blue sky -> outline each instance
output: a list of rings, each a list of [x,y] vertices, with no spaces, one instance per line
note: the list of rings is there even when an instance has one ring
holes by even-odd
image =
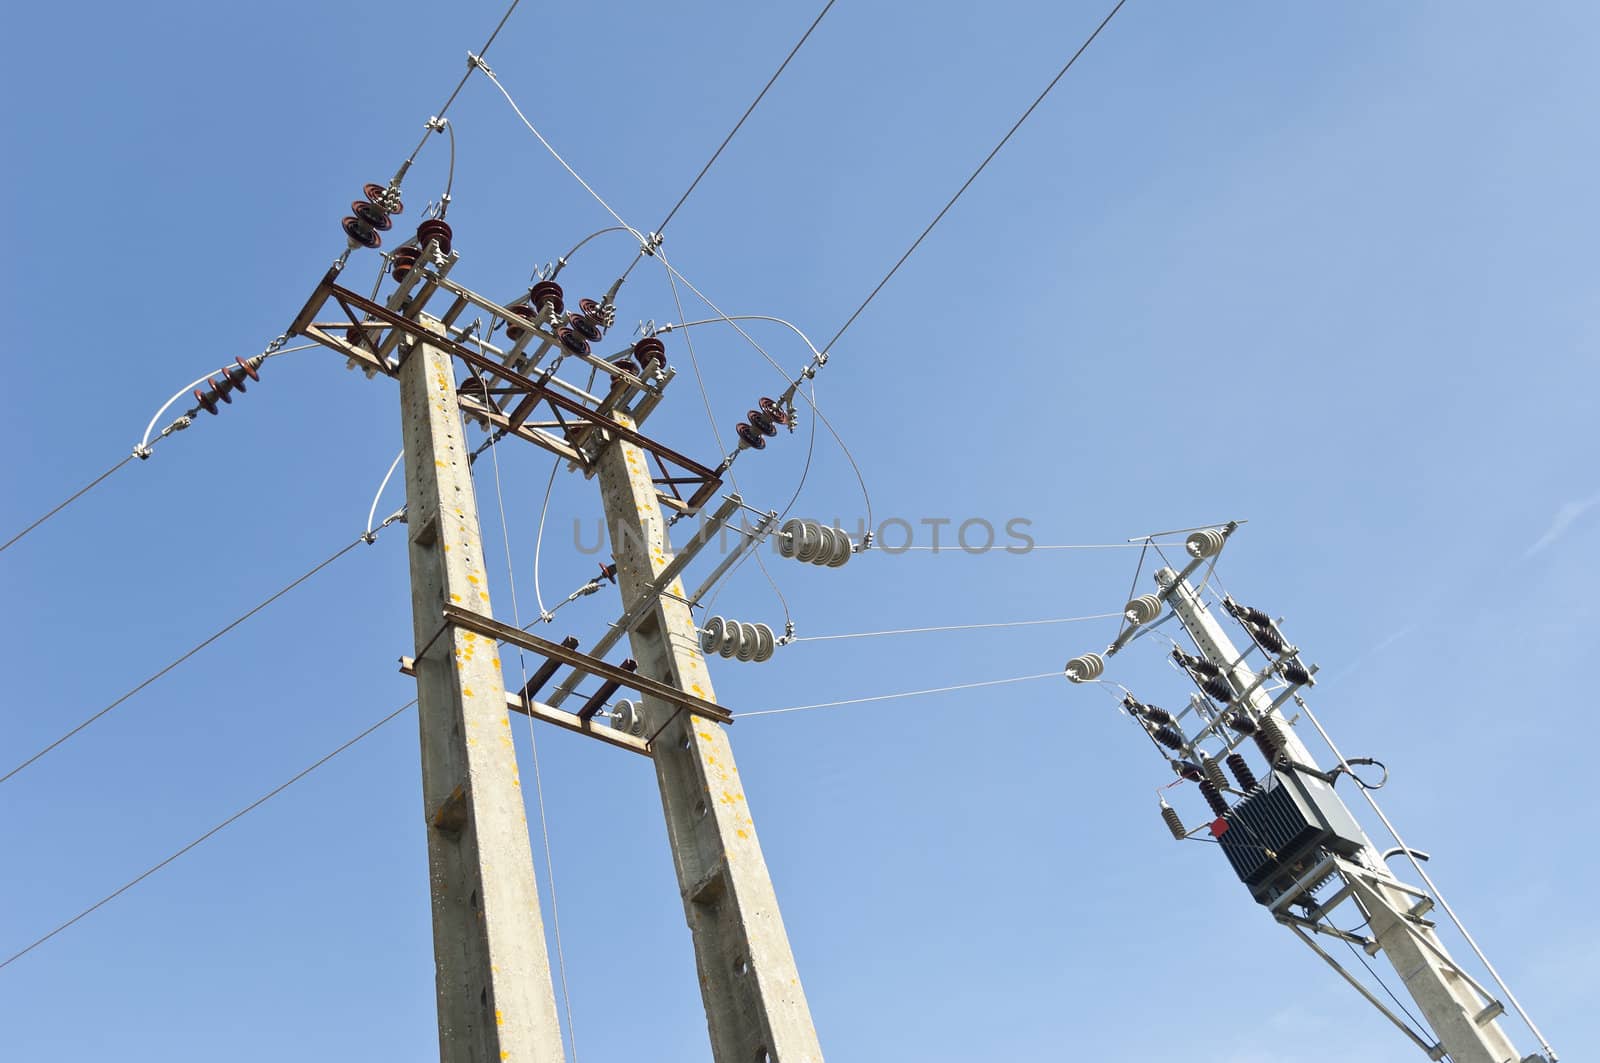
[[[877,517],[1028,519],[1039,544],[1094,543],[1230,517],[1248,518],[1219,571],[1238,598],[1273,610],[1325,673],[1313,703],[1346,751],[1387,761],[1386,806],[1556,1047],[1575,1060],[1600,1041],[1589,992],[1600,926],[1583,897],[1593,876],[1588,702],[1600,488],[1593,466],[1594,63],[1600,15],[1587,3],[1131,3],[848,334],[819,380],[819,401],[863,467]],[[1214,851],[1168,840],[1152,792],[1170,777],[1105,697],[1055,680],[743,720],[732,737],[823,1044],[830,1060],[1116,1059],[1399,1060],[1415,1052],[1251,902]],[[365,181],[386,181],[501,12],[500,4],[37,6],[15,12],[5,70],[8,217],[5,529],[18,528],[129,450],[152,412],[181,384],[277,335],[342,245],[337,221]],[[414,716],[408,715],[0,974],[0,1055],[17,1059],[187,1059],[434,1058],[433,984]],[[16,762],[356,536],[399,439],[396,390],[314,350],[268,362],[259,385],[0,555],[11,679],[0,709],[8,761]],[[790,317],[820,342],[832,333],[1105,11],[1099,4],[906,5],[845,0],[833,11],[667,232],[667,255],[725,310]],[[354,552],[0,788],[0,951],[10,954],[409,699],[394,658],[410,651],[403,542],[392,532]],[[623,5],[518,11],[489,61],[540,129],[633,225],[655,224],[814,15],[810,5]],[[704,1019],[649,766],[587,740],[537,734],[579,1059],[706,1059]],[[801,635],[1101,614],[1125,601],[1132,551],[866,554],[838,572],[771,563]],[[475,78],[451,112],[459,143],[452,220],[465,284],[503,293],[609,219],[528,135],[490,84]],[[765,664],[713,666],[720,701],[741,712],[1046,672],[1111,638],[1104,622],[794,644]],[[696,347],[721,432],[781,382],[730,329],[697,329]],[[548,464],[529,448],[502,448],[500,468],[522,617],[533,616],[533,533]],[[571,526],[599,512],[591,483],[559,476],[539,576],[547,598],[589,578]],[[680,333],[667,342],[681,373],[651,431],[702,460],[717,457]],[[854,522],[863,502],[848,462],[824,433],[798,513]],[[781,506],[805,458],[796,435],[735,467],[748,498]],[[718,599],[718,613],[781,625],[784,610],[748,565]],[[610,235],[573,260],[567,290],[602,292],[631,251]],[[1178,698],[1179,680],[1146,643],[1115,675],[1151,700]],[[621,321],[678,319],[659,269],[623,289]],[[432,142],[407,181],[407,222],[443,184],[445,149]],[[573,605],[551,631],[593,637],[619,606],[607,593]],[[779,328],[756,334],[791,371],[806,352]],[[492,478],[479,478],[487,544],[502,549]],[[514,612],[502,572],[495,608]]]

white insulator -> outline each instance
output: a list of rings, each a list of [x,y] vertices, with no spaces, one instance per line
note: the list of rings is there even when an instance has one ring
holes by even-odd
[[[800,540],[800,531],[805,522],[798,518],[791,518],[781,527],[778,539],[778,548],[780,555],[786,558],[796,558]]]
[[[1065,668],[1066,677],[1072,682],[1079,683],[1097,679],[1104,672],[1104,661],[1101,655],[1097,653],[1088,653],[1072,659],[1068,662]]]
[[[778,546],[780,555],[820,566],[837,568],[843,566],[854,554],[854,545],[847,532],[815,521],[795,518],[786,522],[779,531]]]
[[[776,648],[776,641],[773,630],[769,625],[757,622],[754,626],[757,636],[757,647],[753,657],[756,662],[765,662],[771,658]]]
[[[753,660],[759,645],[759,638],[754,624],[742,622],[735,622],[739,631],[739,640],[735,652],[736,658],[742,662],[749,662]]]
[[[743,634],[739,622],[730,620],[725,622],[720,643],[716,650],[723,658],[732,659],[737,655],[743,640]]]
[[[1154,620],[1162,612],[1162,604],[1160,599],[1155,595],[1146,594],[1136,598],[1128,602],[1125,608],[1124,616],[1129,623],[1136,626],[1146,624]]]
[[[829,534],[827,538],[831,539],[831,549],[824,552],[824,556],[820,558],[817,563],[836,568],[841,567],[853,556],[854,546],[848,534],[839,528],[826,529]]]
[[[622,699],[615,703],[610,720],[613,729],[641,738],[645,730],[641,707],[632,700]]]
[[[704,628],[700,630],[699,637],[700,648],[703,653],[708,653],[718,652],[722,642],[726,621],[720,616],[713,616],[708,619]]]
[[[772,627],[763,623],[749,623],[712,616],[700,631],[699,640],[702,651],[708,654],[716,653],[725,658],[749,662],[765,662],[773,656],[777,643]]]
[[[1197,559],[1209,558],[1219,553],[1225,542],[1226,537],[1220,529],[1208,529],[1190,534],[1185,541],[1186,551],[1193,557]]]

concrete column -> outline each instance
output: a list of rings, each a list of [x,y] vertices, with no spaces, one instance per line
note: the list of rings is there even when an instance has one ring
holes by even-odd
[[[656,732],[654,759],[678,881],[695,950],[714,1058],[719,1063],[820,1063],[822,1054],[725,728],[648,697],[643,702],[647,736]],[[671,560],[666,528],[645,455],[639,447],[614,439],[596,463],[624,602],[633,602]],[[708,700],[714,700],[713,688],[698,643],[696,623],[682,601],[663,595],[630,634],[631,651],[641,673]],[[682,598],[685,588],[676,579],[666,590]]]
[[[478,518],[450,357],[434,348],[417,345],[406,355],[399,370],[404,437],[410,557],[424,802],[431,886],[441,1063],[562,1063],[564,1058],[522,794],[517,772],[497,644],[468,630],[442,628],[445,603],[492,616]]]

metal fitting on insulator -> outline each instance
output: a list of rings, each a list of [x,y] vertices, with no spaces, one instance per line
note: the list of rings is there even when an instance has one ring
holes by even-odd
[[[529,292],[529,300],[535,310],[547,313],[552,318],[560,316],[564,311],[564,293],[561,285],[552,280],[543,280],[533,285]]]
[[[1185,779],[1196,783],[1208,780],[1208,776],[1201,765],[1188,761],[1174,759],[1169,762],[1176,774]]]
[[[771,627],[763,623],[748,623],[715,616],[708,619],[705,629],[701,629],[699,641],[702,652],[709,653],[715,652],[725,658],[749,662],[764,662],[770,659],[776,647],[776,640]]]
[[[1064,668],[1064,672],[1069,681],[1076,683],[1086,682],[1097,679],[1104,672],[1104,661],[1101,655],[1097,653],[1089,653],[1070,659]]]
[[[1129,601],[1125,607],[1124,616],[1130,624],[1137,626],[1149,623],[1158,617],[1162,610],[1161,600],[1155,595],[1146,594]]]
[[[438,217],[423,221],[419,226],[417,232],[417,242],[420,247],[425,248],[432,242],[436,242],[439,254],[448,257],[452,249],[452,229],[447,223]]]
[[[1175,840],[1184,840],[1187,834],[1179,814],[1162,797],[1160,804],[1162,818]]]
[[[1201,754],[1200,764],[1206,780],[1220,789],[1226,789],[1228,785],[1228,780],[1218,761],[1208,755]]]
[[[389,230],[392,226],[391,215],[400,213],[402,209],[397,193],[384,186],[369,182],[362,188],[366,199],[354,201],[351,205],[351,215],[343,218],[341,224],[352,249],[358,246],[374,249],[382,244],[380,232]]]
[[[854,545],[844,530],[806,519],[792,518],[780,528],[777,543],[779,555],[824,567],[843,567],[854,553]]]
[[[621,681],[616,679],[606,679],[577,712],[579,719],[587,723],[597,714],[606,701],[614,695],[621,685]],[[637,670],[637,663],[632,659],[626,659],[620,666],[621,670],[632,673]]]
[[[615,704],[610,717],[611,728],[636,737],[643,737],[645,726],[641,706],[630,699],[621,699]]]
[[[1236,780],[1241,791],[1248,791],[1254,788],[1258,781],[1247,762],[1241,754],[1236,752],[1228,755],[1226,761]]]
[[[1209,782],[1201,782],[1198,787],[1200,792],[1216,816],[1221,817],[1225,815],[1228,810],[1227,802],[1218,789]]]
[[[639,364],[642,370],[647,371],[652,360],[665,367],[665,347],[663,342],[654,336],[648,336],[635,343],[632,350],[632,354]]]
[[[1226,541],[1226,536],[1220,529],[1207,529],[1190,534],[1185,541],[1185,550],[1195,559],[1209,558],[1219,553]]]

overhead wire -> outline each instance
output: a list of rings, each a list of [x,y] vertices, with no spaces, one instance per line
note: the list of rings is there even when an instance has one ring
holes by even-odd
[[[234,629],[331,565],[356,547],[371,541],[364,533],[204,639],[120,696],[0,776],[0,785],[6,782],[175,669]],[[379,530],[399,518],[398,514],[379,526]]]
[[[996,686],[1049,678],[1059,678],[1061,674],[1058,669],[1049,672],[992,680],[865,697],[786,707],[734,713],[734,719],[754,717],[898,699],[963,690]]]
[[[1128,0],[1118,0],[1115,5],[1096,27],[972,173],[906,250],[822,349],[825,356],[933,230],[1017,131],[1049,94],[1122,8]]]
[[[418,702],[412,699],[266,793],[67,920],[0,961],[0,970],[13,963],[158,872],[251,812],[257,809],[402,714]]]
[[[655,230],[653,236],[659,237],[705,176],[799,51],[834,5],[837,0],[828,0],[817,15],[700,170]],[[624,273],[624,278],[645,254],[642,248]]]
[[[1104,613],[1090,615],[1006,622],[946,625],[800,637],[791,639],[791,643],[827,641],[910,634],[1035,626],[1092,621],[1122,615],[1119,613]]]
[[[221,370],[213,370],[182,388],[161,406],[151,419],[139,443],[130,454],[119,460],[99,475],[0,545],[0,552],[4,552],[128,464],[135,458],[148,458],[155,443],[167,437],[177,426],[170,426],[152,442],[151,437],[156,424],[168,409],[195,388],[207,382],[215,373],[225,371],[226,366]],[[307,344],[293,347],[275,349],[264,354],[265,358],[307,349],[318,344]]]
[[[487,68],[482,66],[482,61],[503,28],[520,3],[520,0],[512,0],[486,41],[475,56],[469,53],[467,69],[436,114],[433,119],[442,120],[475,69],[483,69],[488,73]],[[399,183],[426,143],[429,135],[436,131],[430,120],[422,138],[404,162],[397,173],[395,183]]]
[[[0,552],[8,549],[63,510],[132,461],[136,455],[130,454],[124,457],[84,486],[41,516],[0,546]]]

